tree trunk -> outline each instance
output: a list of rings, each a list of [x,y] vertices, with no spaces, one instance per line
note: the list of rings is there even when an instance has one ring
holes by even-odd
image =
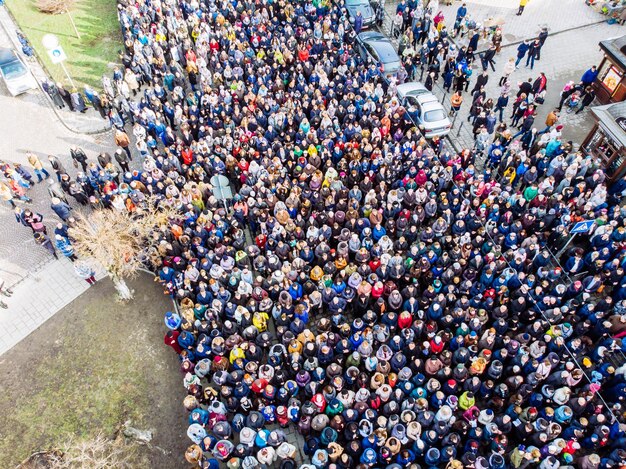
[[[112,276],[112,280],[117,291],[121,301],[127,301],[133,299],[133,290],[130,289],[123,278],[115,277],[117,276]]]

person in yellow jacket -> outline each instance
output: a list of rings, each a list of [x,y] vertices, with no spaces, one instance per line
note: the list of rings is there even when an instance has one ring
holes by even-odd
[[[518,12],[517,12],[516,16],[521,16],[523,12],[525,7],[529,1],[530,0],[520,0]]]
[[[460,409],[465,410],[466,410],[475,405],[475,398],[472,392],[466,391],[460,397],[458,403]]]
[[[503,180],[508,180],[509,185],[512,185],[516,177],[516,169],[514,166],[510,166],[504,171],[503,176]]]
[[[0,181],[0,200],[2,200],[8,204],[13,208],[17,207],[16,206],[13,200],[13,193],[10,187],[4,183]]]
[[[267,323],[269,319],[269,315],[265,312],[255,312],[253,316],[253,321],[252,319],[253,324],[258,330],[260,332],[265,332],[267,329]]]

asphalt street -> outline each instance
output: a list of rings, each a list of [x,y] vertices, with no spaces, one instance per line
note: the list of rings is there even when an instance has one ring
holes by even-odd
[[[456,0],[449,6],[439,0],[439,9],[443,12],[448,30],[452,30],[457,10],[462,3],[466,3],[469,16],[481,24],[490,17],[501,24],[504,39],[501,53],[496,58],[496,72],[489,71],[490,77],[486,89],[487,96],[496,99],[499,95],[498,82],[505,64],[509,57],[515,57],[519,41],[536,37],[543,26],[548,28],[549,36],[542,50],[541,59],[532,70],[524,67],[525,61],[511,76],[512,87],[508,118],[518,83],[529,78],[535,79],[542,71],[548,77],[546,101],[538,110],[535,126],[540,130],[544,128],[546,115],[559,104],[561,88],[570,80],[578,82],[584,71],[601,61],[603,55],[598,45],[599,41],[623,35],[626,31],[619,25],[609,25],[604,17],[580,0],[545,0],[530,2],[523,15],[516,16],[519,0]],[[561,121],[564,126],[563,137],[577,144],[582,142],[593,126],[591,111],[587,109],[578,115],[562,112]],[[459,147],[472,147],[474,142],[467,120],[471,97],[466,92],[464,104],[455,122],[454,129],[449,138]],[[382,29],[389,33],[389,22],[395,13],[398,1],[386,1],[387,22]],[[433,91],[448,109],[450,96],[438,85]],[[468,89],[472,89],[475,78],[482,71],[478,59],[474,66],[474,73]],[[466,45],[469,37],[453,39],[460,45]],[[488,46],[482,40],[479,44],[479,51]]]
[[[500,73],[508,57],[515,55],[516,41],[535,35],[541,26],[547,25],[551,33],[542,52],[542,58],[532,71],[523,67],[512,75],[514,87],[518,81],[536,77],[543,70],[548,78],[548,92],[546,102],[538,111],[536,126],[542,129],[546,114],[558,103],[560,90],[568,80],[577,81],[586,69],[600,61],[602,56],[597,42],[623,33],[623,27],[597,22],[603,18],[579,0],[546,0],[531,3],[522,17],[515,17],[517,0],[467,0],[469,14],[480,21],[494,15],[503,20],[505,46],[496,60],[496,72],[491,73],[487,89],[488,96],[497,98]],[[40,90],[34,90],[18,97],[11,97],[3,84],[0,84],[0,125],[3,130],[3,150],[1,158],[7,161],[26,163],[26,153],[31,150],[45,161],[49,153],[58,156],[72,174],[75,170],[70,162],[69,149],[72,145],[81,146],[92,159],[101,151],[114,149],[110,132],[93,136],[74,133],[61,124]],[[13,213],[8,205],[1,205],[0,210],[0,278],[11,284],[24,277],[29,271],[52,259],[46,251],[35,244],[29,230],[16,223]],[[588,110],[578,115],[562,113],[562,122],[565,126],[564,137],[580,143],[594,124]],[[48,226],[52,227],[59,221],[50,210],[45,184],[39,184],[28,194],[35,200],[31,207],[42,213]],[[473,146],[473,140],[466,121],[469,103],[462,108],[450,138],[460,147]],[[455,1],[452,6],[441,6],[450,27],[454,21],[454,15],[461,2]],[[11,40],[0,27],[0,47],[11,47]],[[434,93],[448,106],[450,97],[437,87]],[[386,8],[390,16],[394,14],[396,2],[387,2]]]

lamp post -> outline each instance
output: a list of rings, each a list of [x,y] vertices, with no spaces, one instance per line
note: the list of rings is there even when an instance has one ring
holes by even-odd
[[[66,54],[60,44],[57,36],[49,33],[43,36],[42,41],[43,46],[46,48],[51,60],[53,64],[59,64],[64,72],[72,88],[75,88],[75,85],[64,64],[64,62],[67,58]]]

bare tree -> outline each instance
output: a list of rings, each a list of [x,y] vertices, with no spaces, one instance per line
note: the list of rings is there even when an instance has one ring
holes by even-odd
[[[100,434],[88,439],[79,439],[72,437],[62,445],[62,449],[34,453],[25,461],[20,464],[16,469],[39,469],[43,468],[56,469],[123,469],[137,467],[147,467],[148,462],[139,451],[140,446],[121,437],[114,439],[107,438]]]
[[[144,265],[144,261],[148,258],[157,238],[154,234],[170,224],[170,220],[177,218],[180,214],[176,209],[166,206],[160,206],[155,198],[147,198],[142,204],[137,206],[133,212],[108,209],[96,210],[87,215],[78,216],[76,224],[68,230],[76,253],[81,257],[92,258],[104,268],[111,277],[121,300],[129,300],[133,298],[133,293],[124,280],[134,277]]]

